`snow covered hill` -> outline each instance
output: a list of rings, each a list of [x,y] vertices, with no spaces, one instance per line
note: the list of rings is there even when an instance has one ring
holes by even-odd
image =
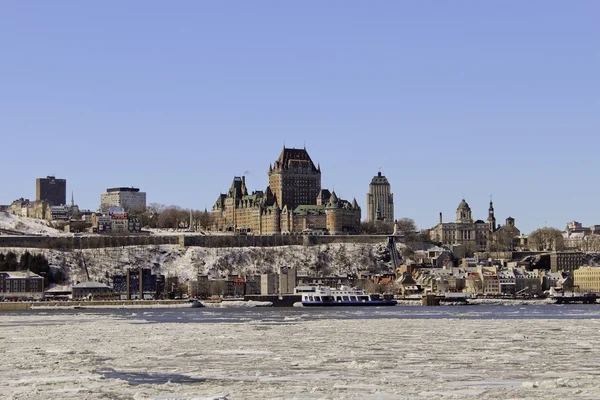
[[[86,267],[91,280],[106,282],[112,275],[124,273],[127,268],[151,268],[153,272],[169,276],[177,276],[183,281],[195,279],[198,273],[207,274],[212,278],[225,278],[229,273],[245,276],[276,271],[279,266],[298,267],[298,274],[312,274],[319,273],[325,275],[335,274],[340,275],[362,271],[370,271],[376,273],[383,273],[391,271],[389,252],[385,243],[379,244],[335,244],[307,247],[299,246],[224,248],[181,247],[177,245],[164,245],[132,246],[66,251],[51,249],[2,248],[0,252],[14,251],[18,257],[27,250],[32,254],[44,254],[53,269],[61,269],[69,280],[75,282],[87,280]]]
[[[48,221],[37,219],[13,215],[3,211],[0,211],[0,229],[4,230],[17,232],[23,234],[45,235],[58,236],[63,236],[68,234],[60,231],[49,226]]]

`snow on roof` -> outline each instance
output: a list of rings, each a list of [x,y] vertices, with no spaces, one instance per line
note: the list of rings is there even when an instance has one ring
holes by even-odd
[[[58,293],[67,292],[71,292],[72,289],[70,285],[57,285],[47,290],[46,291],[47,294]]]
[[[98,282],[90,281],[86,281],[88,282],[82,282],[78,284],[72,286],[73,289],[78,288],[109,288],[106,285]]]
[[[42,278],[41,276],[32,272],[26,271],[0,271],[0,273],[4,273],[8,275],[8,278],[17,279],[28,278],[26,277],[35,278]]]

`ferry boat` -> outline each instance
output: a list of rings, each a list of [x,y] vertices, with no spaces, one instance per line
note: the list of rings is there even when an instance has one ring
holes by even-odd
[[[342,285],[339,289],[321,286],[299,286],[295,288],[294,293],[301,296],[301,302],[302,306],[395,306],[397,302],[392,295],[368,294],[364,290],[357,288],[350,288]]]

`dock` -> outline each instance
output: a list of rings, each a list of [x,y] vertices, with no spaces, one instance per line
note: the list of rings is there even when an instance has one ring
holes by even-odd
[[[596,293],[584,293],[586,294],[563,295],[558,295],[550,297],[555,301],[556,304],[570,304],[574,303],[589,304],[595,304],[598,297]]]

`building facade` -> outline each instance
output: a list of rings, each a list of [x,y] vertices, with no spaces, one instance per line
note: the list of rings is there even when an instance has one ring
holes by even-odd
[[[146,207],[146,192],[140,192],[140,188],[132,188],[121,187],[117,188],[109,188],[106,192],[101,194],[101,202],[100,209],[105,212],[109,207],[114,206],[122,207],[128,212],[140,210],[144,210]]]
[[[270,164],[268,173],[269,181],[269,186],[280,207],[286,206],[290,209],[294,209],[300,205],[315,205],[319,193],[321,189],[321,175],[320,166],[316,167],[312,161],[306,149],[284,148],[279,157],[272,166]]]
[[[393,195],[391,192],[391,187],[388,179],[379,172],[377,176],[374,176],[369,186],[369,192],[366,199],[367,211],[366,221],[372,223],[378,221],[383,221],[388,223],[392,223],[395,221],[394,216],[394,208]]]
[[[0,271],[0,299],[43,299],[44,295],[44,278],[41,276],[29,271]]]
[[[597,293],[600,292],[600,267],[593,267],[586,266],[577,269],[573,271],[573,284],[576,290],[582,292],[593,292]]]
[[[48,202],[50,206],[66,205],[66,179],[58,179],[53,176],[48,176],[45,178],[36,178],[36,201],[44,201]]]
[[[575,270],[583,266],[584,260],[582,252],[573,251],[557,252],[555,251],[550,254],[550,268],[551,272],[564,272],[571,273]]]
[[[242,232],[262,235],[275,234],[319,233],[340,234],[359,233],[361,210],[356,201],[350,202],[338,198],[336,194],[320,187],[321,181],[320,167],[316,167],[305,149],[292,149],[284,148],[275,164],[269,166],[269,186],[263,191],[255,191],[248,193],[245,177],[235,177],[227,193],[220,194],[212,209],[213,221],[213,229],[219,231]]]
[[[440,213],[440,220],[439,224],[432,228],[429,233],[431,240],[446,245],[461,245],[470,251],[486,251],[492,243],[503,242],[507,240],[506,247],[510,247],[514,245],[514,241],[518,239],[520,232],[516,227],[514,218],[510,217],[506,219],[506,225],[503,227],[496,225],[496,219],[494,213],[493,201],[490,202],[487,221],[473,219],[471,209],[467,202],[463,199],[457,208],[455,222],[444,223],[442,213]]]

